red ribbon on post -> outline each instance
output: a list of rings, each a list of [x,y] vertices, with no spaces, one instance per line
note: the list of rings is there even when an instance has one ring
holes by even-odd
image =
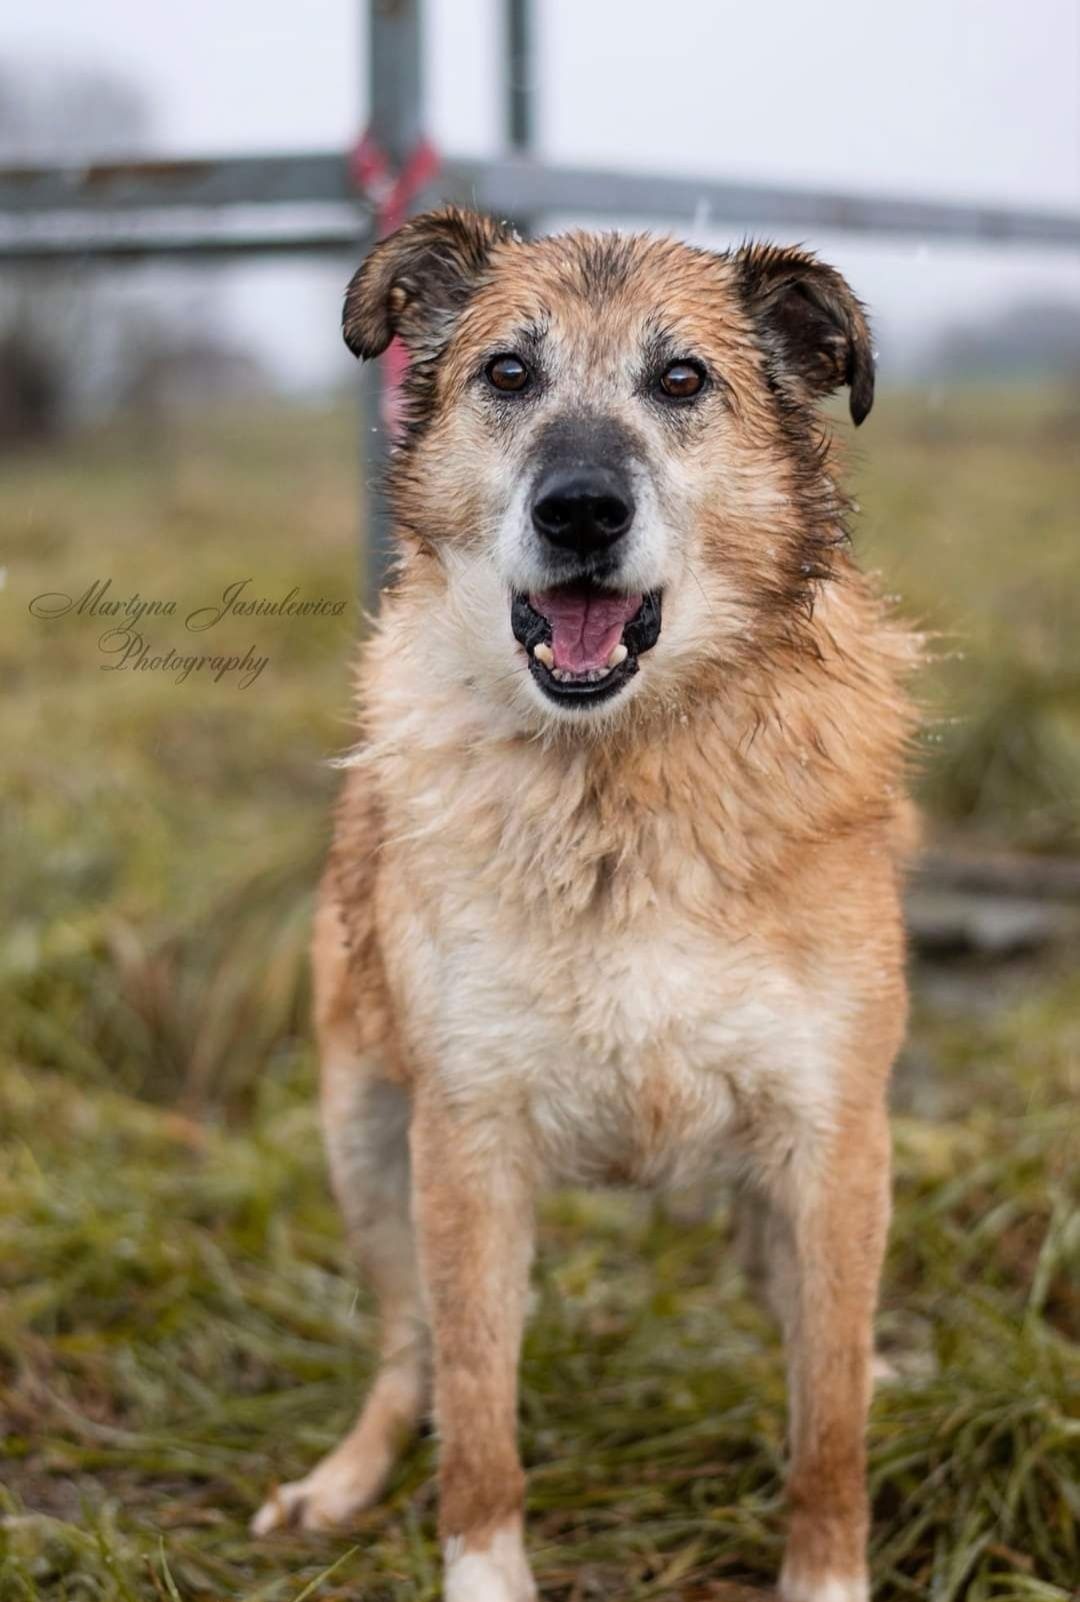
[[[349,156],[349,174],[356,188],[373,204],[377,237],[382,238],[394,231],[406,221],[414,200],[430,186],[438,172],[440,163],[438,153],[429,139],[422,137],[416,144],[399,172],[395,172],[387,156],[369,128]],[[402,341],[395,337],[382,358],[381,410],[383,423],[391,439],[399,436],[402,426],[401,390],[408,364],[408,356]]]

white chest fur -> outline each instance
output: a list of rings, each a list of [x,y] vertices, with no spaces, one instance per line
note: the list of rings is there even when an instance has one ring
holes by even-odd
[[[405,1004],[424,1034],[417,1044],[455,1096],[487,1120],[515,1112],[527,1119],[541,1165],[549,1179],[577,1183],[626,1182],[675,1185],[691,1182],[721,1163],[753,1154],[760,1160],[783,1158],[798,1127],[829,1116],[838,1018],[753,935],[730,941],[673,905],[654,901],[632,924],[612,928],[596,917],[539,918],[475,884],[434,901],[415,919],[408,946]]]

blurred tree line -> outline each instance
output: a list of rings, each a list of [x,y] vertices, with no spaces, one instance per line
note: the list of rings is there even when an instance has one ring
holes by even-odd
[[[238,398],[266,389],[267,375],[253,355],[226,339],[215,325],[213,267],[195,270],[115,268],[88,260],[0,265],[0,450],[53,440],[92,414],[131,410],[149,432],[164,426],[175,409],[198,404],[209,396]],[[87,66],[0,62],[0,164],[45,164],[128,158],[151,148],[151,119],[146,99],[136,87],[105,69]]]
[[[1080,382],[1080,309],[1075,304],[1047,299],[1020,301],[994,318],[961,322],[944,331],[932,365],[941,376],[960,375],[965,378],[991,382],[1051,378]]]

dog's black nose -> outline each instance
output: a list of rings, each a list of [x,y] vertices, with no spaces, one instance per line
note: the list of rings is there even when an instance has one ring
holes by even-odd
[[[585,555],[606,549],[627,532],[633,520],[634,506],[632,497],[621,475],[610,469],[597,466],[553,469],[538,484],[532,506],[532,520],[537,532],[551,544]]]

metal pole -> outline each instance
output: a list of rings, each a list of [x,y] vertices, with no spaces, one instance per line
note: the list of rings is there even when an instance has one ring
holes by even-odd
[[[404,163],[423,131],[421,0],[370,0],[368,21],[369,29],[369,132],[396,170]],[[363,534],[364,606],[374,613],[391,558],[390,514],[382,482],[388,445],[382,410],[382,377],[379,362],[365,362],[360,379],[361,419],[361,472],[365,512]]]
[[[534,140],[533,51],[532,17],[530,0],[504,0],[505,89],[506,139],[514,157],[529,157]],[[524,236],[534,233],[535,217],[514,209],[513,224]]]
[[[513,151],[522,155],[529,150],[533,142],[532,56],[532,32],[529,0],[506,0],[506,19],[507,97],[506,102],[508,143]]]

